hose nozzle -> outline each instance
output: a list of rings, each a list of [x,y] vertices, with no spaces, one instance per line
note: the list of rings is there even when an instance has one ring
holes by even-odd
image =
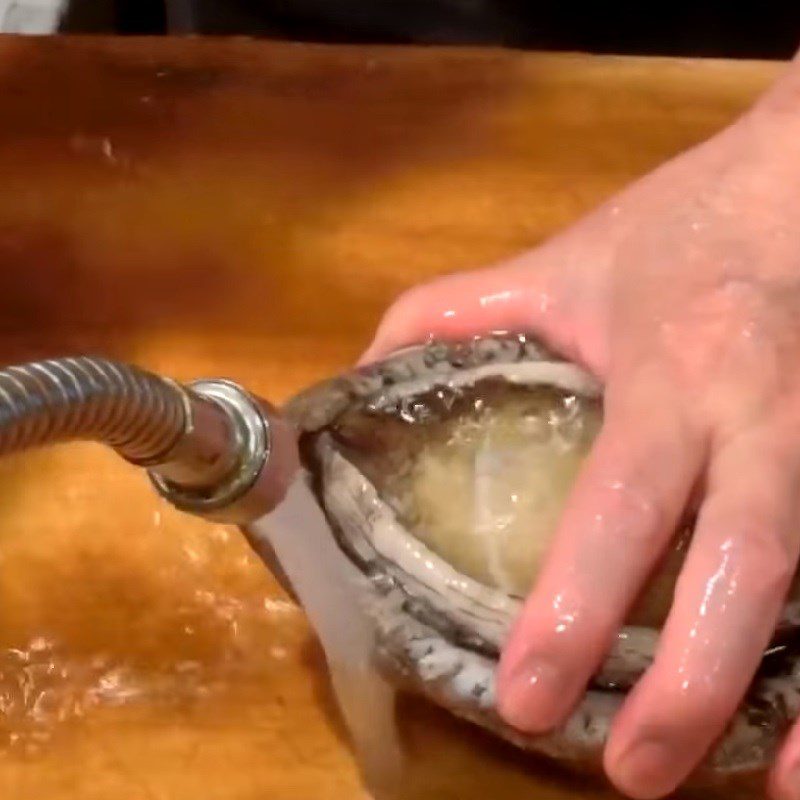
[[[212,520],[241,524],[249,522],[269,512],[283,499],[299,464],[294,432],[270,404],[251,395],[235,383],[219,379],[193,382],[186,390],[189,406],[184,434],[159,464],[151,464],[148,470],[151,480],[159,493],[178,509]]]

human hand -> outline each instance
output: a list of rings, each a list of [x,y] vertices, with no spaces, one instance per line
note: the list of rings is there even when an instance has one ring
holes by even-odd
[[[580,698],[689,503],[698,502],[697,526],[653,665],[630,694],[614,724],[605,755],[605,770],[620,790],[636,798],[660,798],[676,788],[704,756],[739,705],[772,634],[800,555],[800,93],[800,62],[791,74],[747,115],[714,138],[660,168],[536,250],[489,269],[447,277],[409,291],[387,312],[366,360],[431,335],[453,338],[491,330],[531,330],[568,358],[585,365],[605,382],[604,426],[577,481],[545,565],[501,659],[498,688],[501,713],[509,723],[529,732],[544,732],[563,721]],[[800,799],[800,729],[794,729],[775,767],[770,787],[775,798]]]

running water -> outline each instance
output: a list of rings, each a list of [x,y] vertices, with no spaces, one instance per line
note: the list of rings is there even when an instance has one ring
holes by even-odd
[[[269,561],[272,549],[323,646],[334,690],[367,784],[378,800],[392,797],[402,772],[403,757],[395,719],[395,691],[377,672],[372,664],[373,628],[362,608],[363,598],[369,588],[364,585],[365,579],[346,559],[336,545],[326,519],[301,475],[296,480],[278,509],[249,526],[246,532],[255,549]]]

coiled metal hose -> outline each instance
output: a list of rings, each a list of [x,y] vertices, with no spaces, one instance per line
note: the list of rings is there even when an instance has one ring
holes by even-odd
[[[28,363],[0,370],[0,456],[40,446],[69,440],[86,439],[109,444],[128,460],[142,464],[157,463],[174,448],[186,430],[188,409],[186,393],[179,385],[137,368],[100,358],[76,357]]]
[[[237,385],[223,380],[202,381],[186,386],[129,365],[101,358],[76,357],[34,362],[0,369],[0,456],[70,440],[90,440],[109,445],[130,462],[147,468],[155,488],[179,509],[211,519],[242,524],[269,511],[282,499],[299,466],[294,431],[267,402],[254,398]]]

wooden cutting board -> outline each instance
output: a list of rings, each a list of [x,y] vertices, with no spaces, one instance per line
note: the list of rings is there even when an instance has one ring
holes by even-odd
[[[524,54],[497,51],[304,46],[234,40],[0,39],[0,361],[87,351],[122,357],[179,378],[228,375],[274,401],[351,363],[365,347],[384,307],[400,290],[441,272],[484,264],[532,246],[630,180],[726,124],[776,76],[779,65]],[[0,463],[0,795],[5,798],[164,800],[329,800],[364,796],[332,703],[318,650],[304,620],[233,530],[182,517],[157,501],[143,477],[94,446],[80,444]],[[528,766],[441,715],[410,707],[402,714],[414,765],[403,800],[607,796]]]

